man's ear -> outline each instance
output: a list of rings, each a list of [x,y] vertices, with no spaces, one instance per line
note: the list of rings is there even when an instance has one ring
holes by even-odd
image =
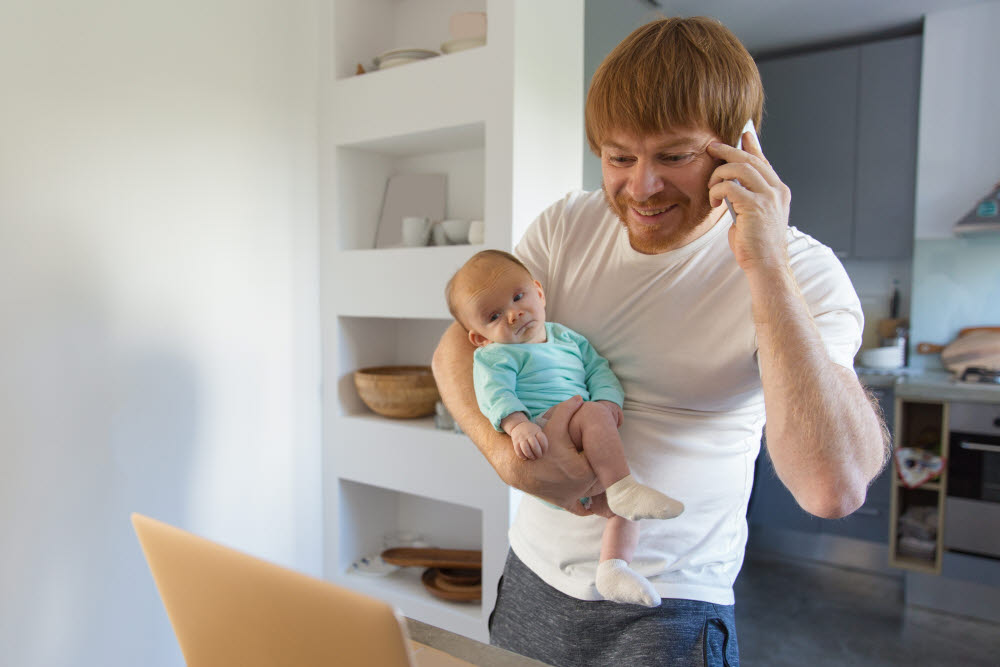
[[[543,307],[545,304],[545,297],[543,289],[539,281],[533,280],[534,284],[538,292],[538,295]]]
[[[483,347],[492,342],[484,336],[474,331],[469,330],[468,334],[469,340],[476,347]]]

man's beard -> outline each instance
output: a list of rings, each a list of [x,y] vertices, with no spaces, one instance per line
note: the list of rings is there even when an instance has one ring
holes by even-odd
[[[688,238],[695,229],[705,221],[712,211],[707,194],[707,184],[704,198],[698,201],[681,201],[665,196],[655,196],[640,203],[621,193],[613,199],[602,184],[602,190],[609,206],[616,215],[628,234],[630,244],[635,251],[644,254],[657,254],[680,247],[687,241],[693,240]],[[637,208],[649,210],[666,207],[676,203],[684,215],[682,220],[668,228],[656,228],[652,234],[642,234],[633,229],[628,216],[630,209]]]

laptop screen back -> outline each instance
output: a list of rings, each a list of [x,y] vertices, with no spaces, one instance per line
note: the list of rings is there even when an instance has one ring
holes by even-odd
[[[135,529],[188,667],[215,667],[228,664],[249,667],[284,665],[301,667],[324,666],[352,667],[359,666],[409,667],[414,663],[403,619],[390,605],[359,593],[274,565],[141,515],[131,515]]]

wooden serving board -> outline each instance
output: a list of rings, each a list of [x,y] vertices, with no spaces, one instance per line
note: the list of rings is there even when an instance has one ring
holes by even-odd
[[[968,327],[961,329],[955,341],[947,345],[936,344],[924,342],[919,343],[916,351],[920,354],[928,354],[941,353],[948,347],[970,334],[976,334],[977,336],[982,332],[987,332],[1000,335],[1000,326],[982,326],[978,327]]]
[[[482,562],[482,552],[478,550],[469,550],[405,547],[386,549],[381,555],[382,559],[388,563],[401,566],[409,566],[447,568],[481,568]]]
[[[433,595],[442,599],[457,602],[468,602],[479,601],[482,596],[482,589],[480,584],[469,586],[458,586],[446,584],[439,577],[439,569],[431,567],[424,571],[421,578],[426,590]]]
[[[1000,332],[979,331],[962,336],[947,346],[941,353],[942,364],[948,369],[960,375],[968,367],[978,367],[993,370],[1000,370]]]

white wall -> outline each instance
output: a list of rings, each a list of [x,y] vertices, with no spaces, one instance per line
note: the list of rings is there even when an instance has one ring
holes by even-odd
[[[911,345],[922,341],[944,343],[952,341],[962,327],[993,325],[1000,316],[1000,234],[995,233],[956,238],[953,234],[953,224],[973,207],[1000,178],[1000,89],[997,84],[1000,56],[996,48],[996,28],[1000,23],[1000,2],[993,2],[927,15],[925,22],[917,176],[916,222],[911,323]],[[911,355],[911,367],[941,369],[939,355]]]
[[[0,3],[0,526],[0,663],[12,665],[178,665],[181,659],[131,528],[129,511],[143,512],[309,573],[321,570],[317,225],[316,218],[317,0],[16,0]]]
[[[1000,69],[1000,52],[997,48],[997,28],[1000,24],[1000,2],[988,2],[983,4],[930,14],[926,17],[924,29],[917,177],[916,236],[917,240],[951,238],[953,224],[968,212],[1000,178],[1000,89],[997,74]]]

